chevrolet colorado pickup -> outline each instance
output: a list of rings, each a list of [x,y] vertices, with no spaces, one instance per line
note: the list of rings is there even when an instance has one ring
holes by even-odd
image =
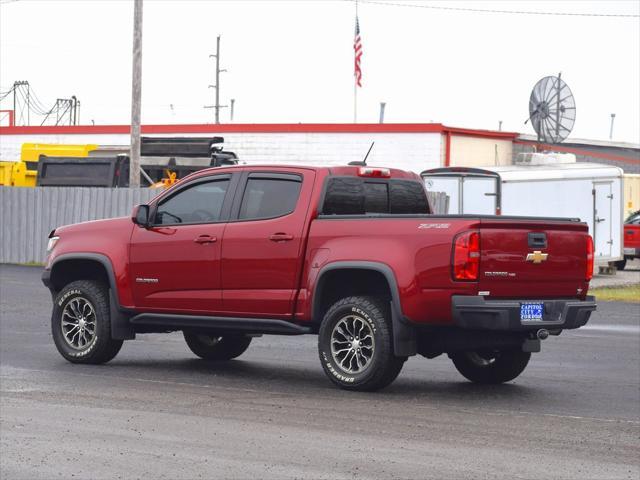
[[[417,354],[430,358],[447,353],[460,373],[472,382],[499,383],[512,380],[522,372],[545,337],[584,325],[597,304],[587,293],[593,268],[593,244],[586,225],[575,219],[456,215],[433,216],[421,178],[400,170],[362,166],[322,167],[235,166],[203,170],[186,177],[145,205],[136,206],[131,217],[94,221],[57,228],[51,232],[43,281],[53,294],[52,335],[61,356],[74,363],[104,363],[115,357],[124,341],[142,333],[182,331],[189,349],[202,359],[222,361],[238,357],[248,348],[253,338],[265,334],[317,334],[320,363],[329,379],[345,390],[377,390],[393,382],[408,357]]]

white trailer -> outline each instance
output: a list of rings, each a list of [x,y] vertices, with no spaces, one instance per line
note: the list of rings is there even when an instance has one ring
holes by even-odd
[[[446,192],[450,197],[448,214],[476,214],[513,215],[578,218],[589,225],[589,233],[593,236],[597,264],[602,265],[622,259],[623,237],[622,233],[623,217],[623,170],[617,167],[591,163],[562,163],[531,166],[516,165],[510,166],[494,166],[475,168],[453,167],[433,169],[421,172],[428,190]]]

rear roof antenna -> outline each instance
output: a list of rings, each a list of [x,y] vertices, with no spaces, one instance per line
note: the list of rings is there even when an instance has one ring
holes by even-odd
[[[367,153],[362,161],[353,161],[348,163],[349,166],[367,166],[366,162],[369,155],[375,143],[375,141],[374,140],[371,144],[369,149]]]

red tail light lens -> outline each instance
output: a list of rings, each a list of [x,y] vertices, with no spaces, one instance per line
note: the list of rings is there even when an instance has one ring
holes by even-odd
[[[587,259],[586,268],[586,281],[590,281],[593,277],[594,263],[594,249],[593,238],[588,234],[586,245],[586,255]]]
[[[454,240],[453,251],[453,276],[455,280],[468,281],[474,281],[478,279],[480,256],[480,234],[476,231],[469,231],[457,235]]]

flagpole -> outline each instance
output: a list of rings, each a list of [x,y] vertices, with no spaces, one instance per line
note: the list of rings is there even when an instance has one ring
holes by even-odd
[[[354,80],[354,105],[353,122],[356,123],[357,123],[357,84]]]
[[[353,124],[357,123],[357,78],[355,75],[355,70],[354,73],[354,103]],[[356,23],[358,20],[358,0],[355,1],[355,5]],[[355,57],[357,53],[354,49],[354,63],[355,61]]]

